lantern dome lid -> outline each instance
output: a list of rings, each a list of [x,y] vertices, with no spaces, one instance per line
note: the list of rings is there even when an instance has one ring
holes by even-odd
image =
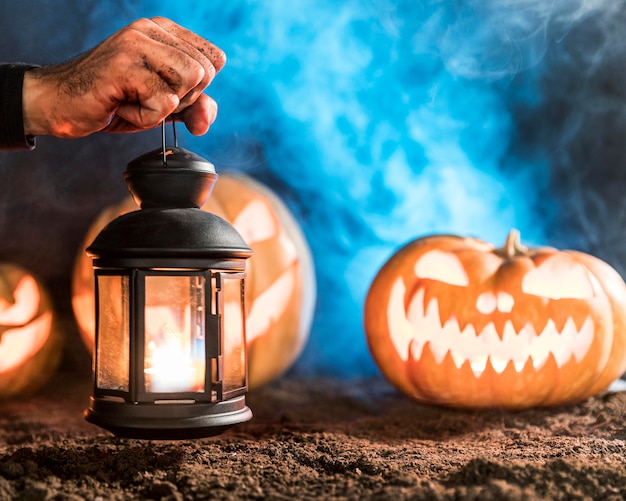
[[[113,221],[102,230],[87,250],[90,255],[102,257],[111,256],[144,257],[186,257],[209,258],[225,257],[247,259],[252,252],[238,232],[224,219],[200,209],[187,208],[177,209],[144,209],[124,214]]]

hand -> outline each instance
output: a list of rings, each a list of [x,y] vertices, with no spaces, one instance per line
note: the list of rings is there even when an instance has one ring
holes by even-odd
[[[183,121],[191,133],[198,135],[204,134],[216,118],[218,104],[203,92],[226,62],[225,54],[217,47],[201,37],[165,18],[158,17],[151,19],[140,19],[112,35],[99,45],[73,60],[59,65],[30,69],[24,76],[23,99],[24,129],[27,135],[49,135],[68,138],[82,137],[98,131],[119,132],[133,132],[153,128],[171,114],[177,121]]]

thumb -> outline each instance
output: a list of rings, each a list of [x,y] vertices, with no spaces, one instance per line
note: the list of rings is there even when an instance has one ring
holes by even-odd
[[[126,102],[119,105],[116,111],[116,115],[140,129],[147,129],[152,128],[158,125],[167,117],[175,111],[179,104],[179,99],[177,95],[171,91],[167,93],[157,93],[139,102]]]

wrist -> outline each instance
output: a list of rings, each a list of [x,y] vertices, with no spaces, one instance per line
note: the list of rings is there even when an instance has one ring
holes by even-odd
[[[22,96],[24,134],[28,136],[52,135],[51,118],[50,107],[48,101],[51,95],[55,95],[56,91],[50,89],[50,85],[47,81],[45,77],[41,75],[40,68],[34,68],[25,72],[24,76]]]

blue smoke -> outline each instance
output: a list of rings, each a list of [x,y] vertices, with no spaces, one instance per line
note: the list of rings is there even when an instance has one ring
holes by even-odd
[[[519,228],[526,244],[566,242],[568,237],[553,231],[559,220],[559,203],[550,194],[555,182],[551,176],[550,155],[558,147],[532,135],[548,104],[542,84],[550,70],[549,64],[577,27],[601,13],[612,16],[611,8],[581,1],[505,0],[423,1],[360,0],[184,1],[149,0],[121,2],[56,2],[47,19],[30,20],[55,34],[59,32],[52,10],[77,19],[82,29],[71,40],[57,39],[53,47],[64,47],[66,57],[87,48],[137,17],[164,15],[208,37],[227,52],[228,64],[208,91],[220,105],[219,117],[207,136],[199,138],[178,134],[183,145],[214,161],[220,171],[239,170],[261,179],[281,195],[299,220],[311,246],[316,264],[319,297],[311,338],[294,374],[365,375],[376,372],[366,346],[362,325],[362,304],[373,276],[393,251],[409,240],[432,232],[472,235],[500,245],[511,227]],[[57,52],[45,52],[37,62],[54,62]]]

